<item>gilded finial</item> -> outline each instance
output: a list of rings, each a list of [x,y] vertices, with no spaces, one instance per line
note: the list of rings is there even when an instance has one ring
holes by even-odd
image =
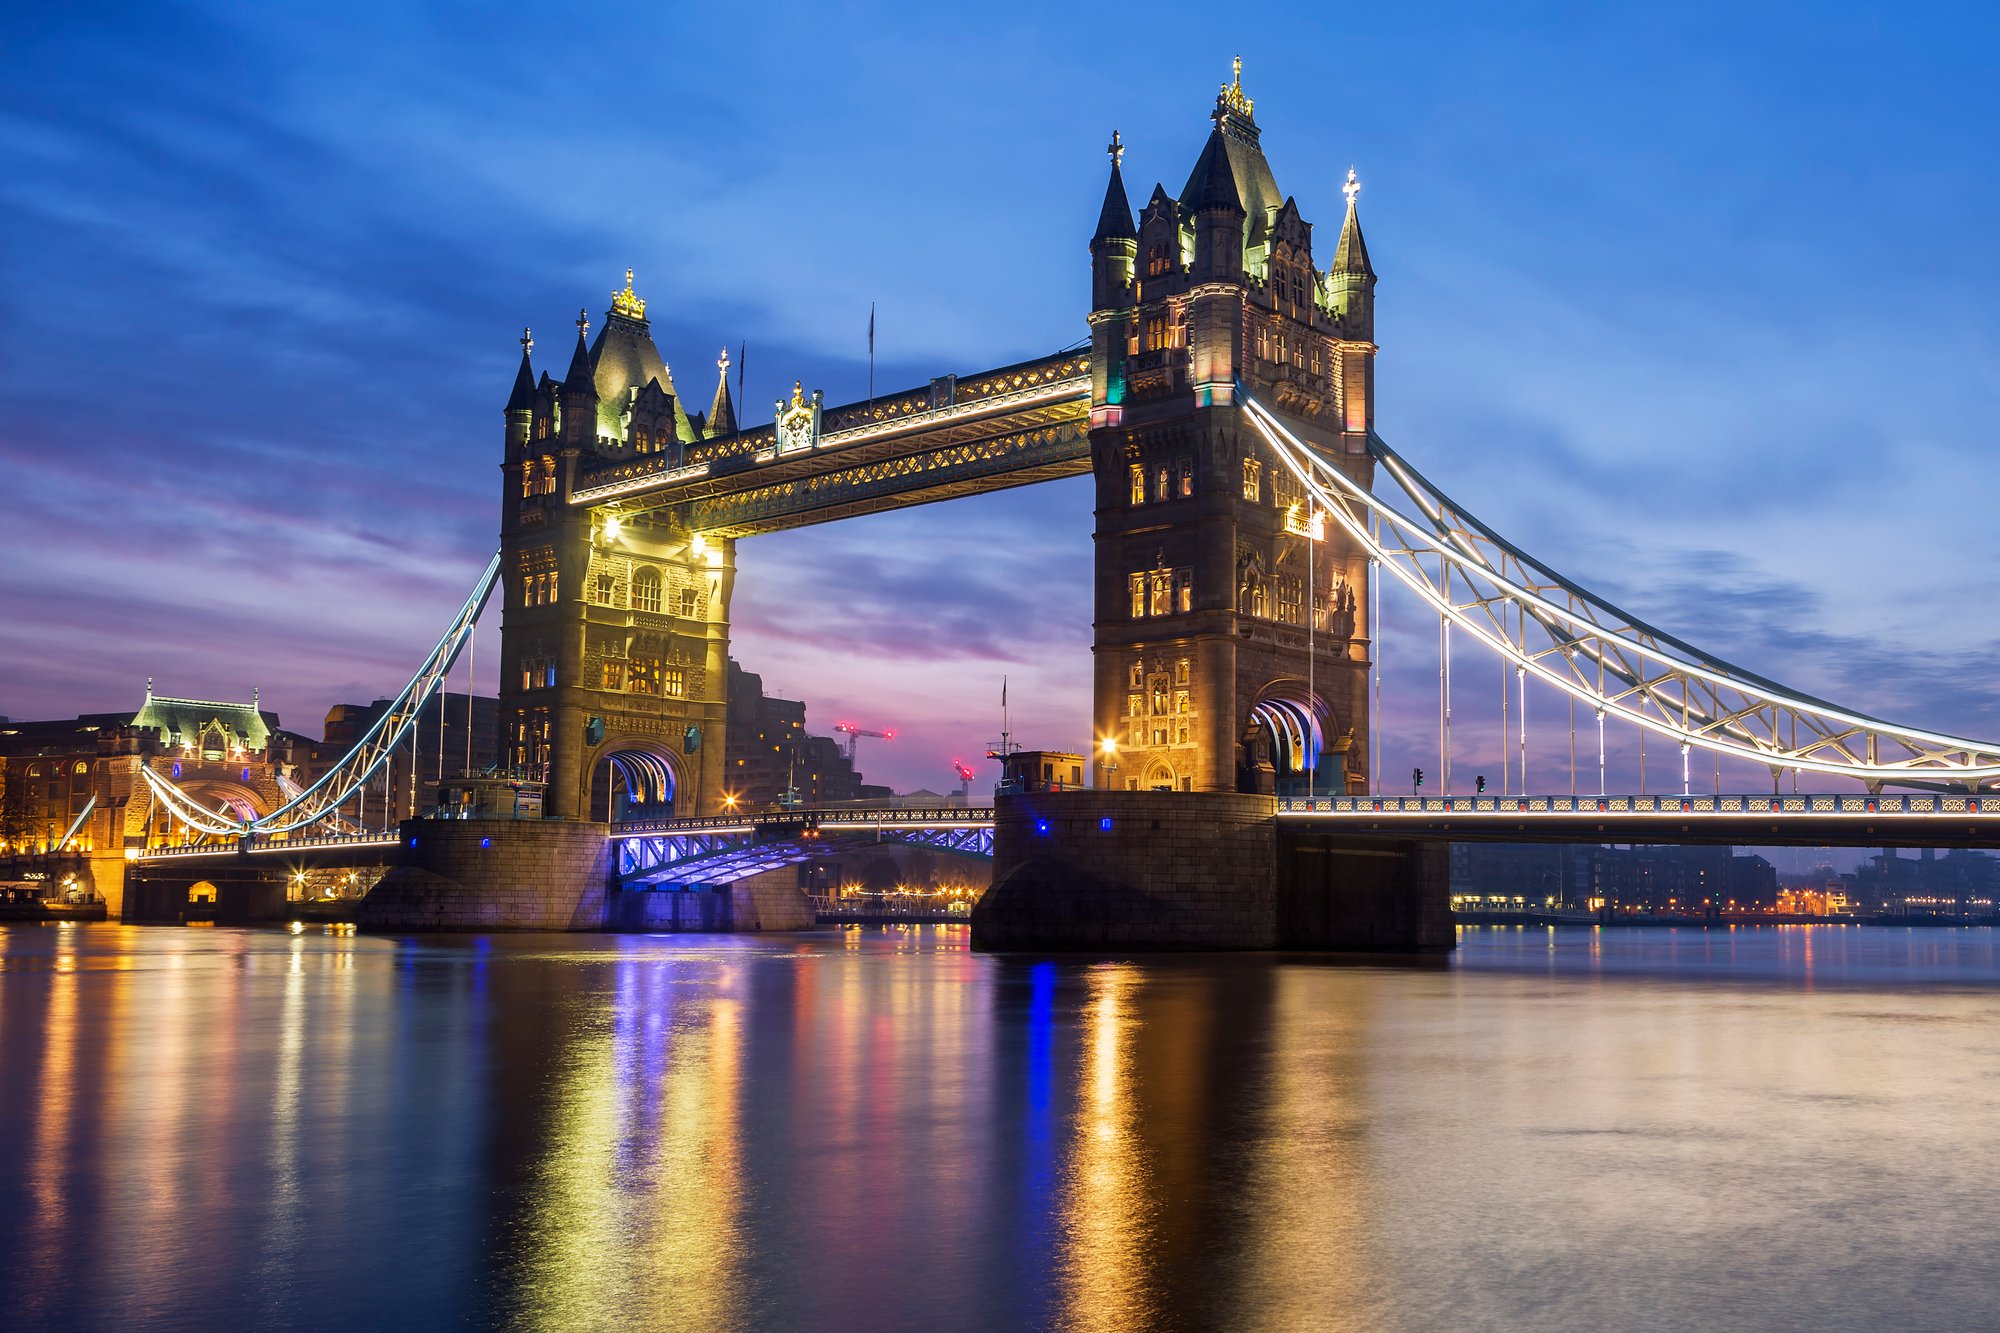
[[[520,340],[525,355],[530,354],[534,345],[530,326],[524,326],[523,334]]]
[[[791,408],[796,409],[801,409],[805,407],[805,399],[802,388],[802,381],[796,380],[791,400]]]
[[[579,315],[575,323],[581,337],[587,335],[590,324],[585,308],[580,307]]]
[[[727,371],[731,363],[727,353],[726,346],[721,351],[717,363],[720,371],[726,376]]]
[[[1233,58],[1232,82],[1224,85],[1218,97],[1218,110],[1236,113],[1247,118],[1252,115],[1254,102],[1243,93],[1241,82],[1242,59],[1239,55]]]
[[[1341,189],[1346,198],[1348,208],[1352,210],[1355,206],[1357,197],[1361,189],[1355,169],[1351,165]]]
[[[1117,168],[1121,165],[1124,148],[1119,132],[1115,128],[1107,149],[1107,151],[1113,166]]]
[[[635,319],[644,319],[646,302],[635,294],[633,287],[634,270],[628,266],[624,290],[613,292],[613,310],[618,314]]]

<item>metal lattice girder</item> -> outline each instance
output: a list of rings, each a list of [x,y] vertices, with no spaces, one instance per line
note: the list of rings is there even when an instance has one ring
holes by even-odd
[[[747,821],[743,816],[652,821],[626,826],[614,833],[620,882],[627,887],[702,887],[729,883],[771,869],[867,845],[863,840],[924,846],[956,854],[990,858],[994,852],[991,808],[948,808],[936,809],[860,808],[788,811]]]
[[[314,825],[332,816],[379,772],[408,737],[426,704],[443,685],[497,580],[501,557],[496,551],[452,623],[415,675],[350,751],[316,781],[266,815],[241,822],[208,810],[172,781],[144,765],[140,770],[150,789],[171,815],[195,830],[216,836],[240,836],[247,833],[278,834]]]
[[[612,463],[589,472],[569,497],[570,505],[608,505],[626,514],[675,505],[688,506],[691,526],[714,537],[748,536],[1079,474],[1089,469],[1087,429],[1090,393],[1089,355],[1067,352],[977,375],[943,379],[923,388],[823,411],[824,432],[810,448],[783,448],[774,426],[689,446],[675,467],[666,454]]]
[[[1321,506],[1386,570],[1490,651],[1605,715],[1616,715],[1684,745],[1784,769],[1850,777],[1871,786],[1974,787],[2000,779],[2000,746],[1887,723],[1789,688],[1723,660],[1640,620],[1554,571],[1480,522],[1372,435],[1370,451],[1423,518],[1411,518],[1354,482],[1238,385],[1237,398],[1252,425]]]

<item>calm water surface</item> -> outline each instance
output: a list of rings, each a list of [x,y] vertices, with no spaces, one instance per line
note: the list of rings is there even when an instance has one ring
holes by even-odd
[[[756,937],[383,938],[313,933],[64,926],[0,928],[0,1326],[605,1328],[1944,1329],[2000,1328],[2000,943],[1991,932],[1797,928],[1726,932],[1470,930],[1446,969],[1347,968],[1273,955],[1056,962],[971,955],[960,927]]]

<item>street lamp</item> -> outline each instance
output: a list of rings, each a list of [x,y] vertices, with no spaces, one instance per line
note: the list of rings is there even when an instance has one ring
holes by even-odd
[[[1114,736],[1107,735],[1101,739],[1100,771],[1104,776],[1104,785],[1107,790],[1115,789],[1115,776],[1117,769],[1117,742]]]

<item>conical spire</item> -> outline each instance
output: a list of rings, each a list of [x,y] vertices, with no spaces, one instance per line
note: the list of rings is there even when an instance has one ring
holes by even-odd
[[[598,397],[594,381],[594,372],[586,340],[589,327],[587,311],[580,309],[576,325],[578,332],[576,347],[571,363],[563,381],[563,387],[566,395],[579,397],[585,395],[594,398]]]
[[[1347,200],[1346,212],[1336,252],[1329,272],[1374,277],[1358,217],[1357,198],[1360,188],[1355,171],[1351,168],[1342,188]]]
[[[719,378],[713,402],[706,418],[705,435],[710,438],[735,434],[738,428],[732,399],[729,391],[728,376],[730,361],[725,347],[718,358]]]
[[[1107,150],[1112,166],[1106,192],[1093,241],[1120,239],[1136,239],[1136,231],[1121,173],[1121,163],[1124,147],[1118,133],[1115,129]]]
[[[536,387],[531,364],[531,354],[533,343],[531,330],[525,327],[520,341],[523,351],[516,379],[505,410],[509,412],[533,409]]]

